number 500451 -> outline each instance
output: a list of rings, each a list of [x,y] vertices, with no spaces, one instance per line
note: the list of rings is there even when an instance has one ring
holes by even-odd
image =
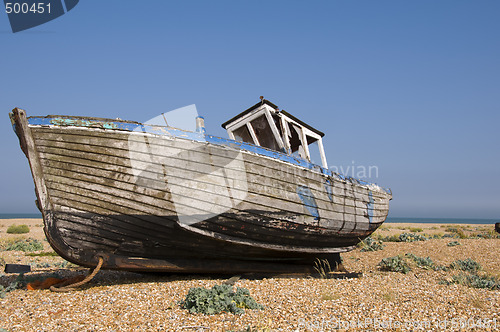
[[[43,3],[34,3],[30,5],[31,4],[25,3],[5,3],[6,11],[7,14],[12,14],[10,13],[18,14],[20,13],[25,14],[29,13],[40,14],[46,13],[50,14],[51,6],[50,8],[50,3],[45,3],[41,2]]]

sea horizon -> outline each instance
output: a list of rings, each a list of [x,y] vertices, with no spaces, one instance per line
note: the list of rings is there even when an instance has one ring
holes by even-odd
[[[388,217],[384,223],[428,223],[451,224],[495,224],[496,222],[500,222],[500,219],[469,218],[435,218],[401,217]],[[40,213],[0,213],[0,219],[42,219],[42,214]]]
[[[426,223],[449,224],[495,224],[496,222],[500,222],[500,219],[494,219],[472,218],[428,218],[406,217],[388,217],[384,223]]]

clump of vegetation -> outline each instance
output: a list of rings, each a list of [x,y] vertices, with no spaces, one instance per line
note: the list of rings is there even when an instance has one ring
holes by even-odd
[[[424,241],[428,240],[427,238],[421,235],[417,234],[405,233],[403,233],[399,235],[399,242],[411,242],[420,241]]]
[[[450,268],[464,271],[469,272],[476,272],[482,269],[481,265],[477,262],[470,258],[468,258],[464,260],[457,260],[450,264]]]
[[[448,285],[453,284],[458,284],[474,288],[484,288],[492,290],[500,289],[500,280],[497,278],[485,275],[480,275],[473,273],[466,273],[462,272],[457,275],[455,275],[449,280],[443,280],[439,283]]]
[[[64,268],[68,267],[69,262],[65,261],[61,262],[49,263],[33,263],[29,264],[33,267],[38,268],[48,268],[52,267],[59,268]]]
[[[185,300],[180,304],[183,308],[188,309],[190,313],[199,313],[211,315],[223,312],[229,312],[237,314],[244,313],[244,309],[263,309],[264,307],[256,302],[250,295],[249,291],[247,289],[237,287],[235,292],[231,285],[214,285],[210,290],[202,287],[192,288],[189,290]]]
[[[395,272],[408,273],[411,269],[405,259],[400,255],[392,257],[384,258],[383,258],[379,264],[376,266],[379,266],[382,271],[390,271]]]
[[[427,235],[423,235],[425,236],[429,239],[440,239],[444,237],[444,233],[438,232],[438,233]]]
[[[428,238],[424,236],[419,234],[409,233],[402,233],[399,235],[394,235],[383,237],[379,236],[379,238],[378,239],[384,242],[407,242],[424,241],[428,240]]]
[[[21,239],[14,242],[6,246],[5,250],[10,251],[16,251],[31,252],[36,251],[43,250],[43,244],[39,241],[35,239],[29,238],[27,239]]]
[[[451,241],[453,242],[450,242],[446,245],[450,247],[455,246],[461,245],[460,242],[456,241]]]
[[[5,261],[1,256],[0,258],[0,266],[5,266],[6,262]]]
[[[25,254],[25,256],[36,257],[48,257],[46,256],[58,257],[59,255],[55,252],[42,252],[38,253],[29,253]]]
[[[328,260],[326,259],[322,259],[322,260],[317,258],[315,261],[314,266],[314,268],[318,273],[322,279],[326,279],[328,278],[330,273],[333,271]]]
[[[449,227],[445,230],[448,232],[453,233],[451,234],[453,237],[457,237],[461,239],[465,239],[469,237],[465,234],[465,233],[462,228],[458,227]]]
[[[475,274],[458,273],[460,274],[453,276],[452,282],[464,285],[475,288],[485,288],[493,290],[500,289],[500,282],[497,278],[493,277],[486,276],[482,276]]]
[[[416,227],[411,227],[409,228],[410,232],[422,232],[423,230],[422,228]]]
[[[360,252],[372,251],[376,251],[381,250],[385,247],[384,246],[380,240],[376,240],[371,237],[368,237],[362,241],[359,245],[361,248]]]
[[[405,256],[406,257],[412,260],[416,263],[417,267],[425,269],[434,269],[435,265],[436,266],[435,264],[430,257],[425,257],[427,258],[417,256],[411,253],[406,253]]]
[[[386,242],[400,242],[399,240],[399,236],[395,235],[383,236],[378,235],[377,238],[379,241]]]
[[[20,234],[29,233],[30,231],[29,227],[27,225],[23,224],[24,225],[12,225],[8,227],[7,232],[7,233],[12,234]]]
[[[446,280],[441,280],[439,283],[448,285],[453,284],[457,284],[464,285],[469,287],[478,288],[484,288],[492,290],[500,289],[500,280],[496,277],[490,276],[484,272],[479,272],[483,269],[480,264],[471,258],[468,258],[464,260],[457,260],[450,264],[448,268],[465,271],[451,277],[453,278]]]
[[[493,230],[488,230],[485,232],[479,233],[474,237],[486,239],[491,239],[500,238],[500,234],[497,233]]]

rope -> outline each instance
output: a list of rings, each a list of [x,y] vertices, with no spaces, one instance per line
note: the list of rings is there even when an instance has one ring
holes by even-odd
[[[93,278],[99,271],[102,266],[104,261],[103,257],[99,256],[99,261],[97,265],[91,273],[83,280],[72,284],[59,287],[52,286],[51,285],[50,290],[54,292],[66,292],[75,290],[75,288],[80,286],[88,282],[93,279]]]

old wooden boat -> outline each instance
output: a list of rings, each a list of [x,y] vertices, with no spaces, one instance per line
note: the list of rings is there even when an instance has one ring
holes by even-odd
[[[386,219],[391,192],[376,185],[347,177],[328,170],[322,141],[323,133],[264,99],[223,124],[229,135],[229,140],[205,134],[203,117],[196,118],[196,130],[186,131],[166,125],[155,125],[119,120],[70,116],[27,116],[25,111],[17,108],[9,114],[23,151],[29,160],[37,198],[36,204],[43,214],[46,237],[55,251],[68,261],[84,266],[95,267],[99,256],[104,259],[103,268],[142,271],[200,272],[208,273],[279,272],[311,271],[313,260],[322,259],[338,262],[341,252],[352,250],[358,242],[371,234]],[[318,151],[319,165],[313,163],[313,147]]]

